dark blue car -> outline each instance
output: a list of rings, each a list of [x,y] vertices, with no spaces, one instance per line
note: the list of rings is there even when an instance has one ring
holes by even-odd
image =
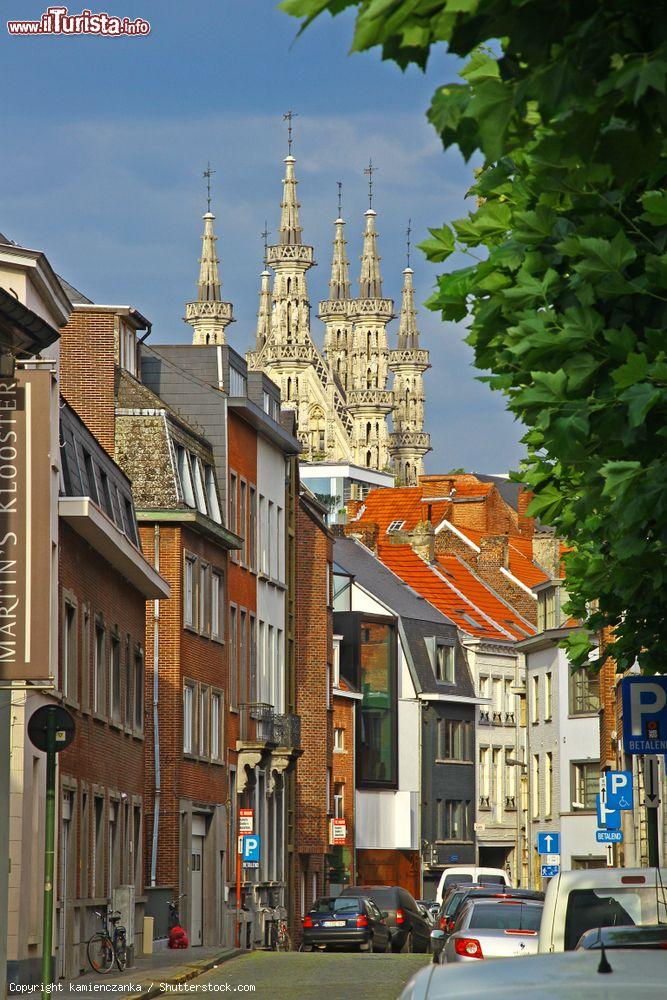
[[[312,908],[303,920],[302,941],[302,950],[333,948],[353,948],[369,952],[385,952],[390,950],[391,942],[391,934],[386,918],[386,912],[380,911],[372,900],[359,896],[340,896],[336,897],[323,897],[316,900]]]

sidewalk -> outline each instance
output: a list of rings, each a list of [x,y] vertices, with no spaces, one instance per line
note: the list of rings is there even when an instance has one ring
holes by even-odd
[[[219,947],[198,948],[182,950],[161,950],[150,956],[139,956],[136,960],[134,967],[120,974],[115,967],[108,975],[88,974],[69,983],[61,981],[62,988],[53,997],[71,997],[102,996],[106,993],[134,997],[140,997],[144,1000],[164,995],[160,988],[161,982],[173,985],[185,982],[243,953],[240,949]],[[104,987],[114,987],[108,990]]]

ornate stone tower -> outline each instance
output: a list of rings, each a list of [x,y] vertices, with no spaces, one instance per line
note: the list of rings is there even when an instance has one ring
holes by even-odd
[[[344,231],[345,222],[342,216],[341,197],[339,181],[339,210],[335,225],[331,274],[328,299],[320,302],[318,316],[325,323],[324,355],[345,393],[350,389],[352,381],[351,360],[352,337],[353,327],[350,317],[352,302],[350,293],[349,262],[347,258]]]
[[[351,303],[350,315],[353,325],[350,366],[351,376],[347,396],[348,409],[354,422],[353,440],[355,461],[359,465],[381,470],[389,464],[389,443],[386,419],[393,406],[392,394],[387,388],[388,366],[388,350],[386,326],[393,317],[393,300],[382,298],[382,283],[375,225],[376,213],[372,208],[372,176],[374,169],[371,162],[366,172],[369,176],[369,200],[371,205],[364,215],[366,219],[359,285],[359,297]]]
[[[424,432],[424,397],[423,374],[430,367],[429,352],[419,348],[419,334],[414,303],[413,271],[409,266],[409,241],[410,227],[408,227],[408,265],[405,269],[398,337],[398,348],[389,352],[389,367],[394,375],[393,391],[394,405],[392,416],[393,431],[390,435],[390,450],[393,468],[399,484],[408,486],[417,485],[419,476],[423,473],[423,457],[430,449],[430,435]]]
[[[193,327],[193,344],[222,344],[226,342],[225,329],[233,320],[232,303],[221,301],[221,286],[218,269],[219,263],[216,252],[216,238],[213,225],[216,216],[211,212],[210,178],[213,172],[209,164],[203,175],[207,178],[208,202],[207,212],[203,215],[204,225],[197,300],[186,303],[185,321]]]

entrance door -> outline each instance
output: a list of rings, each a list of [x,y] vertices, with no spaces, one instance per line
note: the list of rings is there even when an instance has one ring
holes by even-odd
[[[67,925],[67,912],[69,881],[70,881],[69,860],[70,831],[72,807],[72,794],[69,790],[63,793],[61,812],[60,841],[60,900],[59,923],[58,960],[58,973],[60,978],[66,977],[66,959],[69,943],[66,939]]]
[[[190,911],[191,915],[190,942],[191,946],[201,946],[203,942],[203,865],[205,821],[202,817],[193,816],[191,848],[191,904]]]

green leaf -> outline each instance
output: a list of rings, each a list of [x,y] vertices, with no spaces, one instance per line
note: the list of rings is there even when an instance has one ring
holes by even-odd
[[[653,190],[644,193],[641,198],[641,201],[644,211],[638,218],[649,222],[657,226],[667,225],[667,192],[663,191]]]
[[[662,391],[649,383],[641,383],[632,386],[623,393],[621,398],[628,404],[629,422],[631,427],[637,427],[642,425],[648,413],[662,397]]]
[[[489,78],[482,81],[474,88],[468,111],[469,116],[476,120],[480,145],[488,160],[495,160],[505,153],[505,138],[513,108],[514,97],[512,88],[500,80]]]
[[[429,228],[432,238],[418,243],[418,247],[424,252],[428,259],[434,262],[441,262],[448,258],[455,249],[455,238],[453,233],[447,225],[439,229]]]
[[[622,365],[612,373],[612,378],[619,389],[623,389],[636,383],[644,380],[648,371],[648,361],[645,355],[641,354],[628,354],[626,363]]]
[[[603,496],[615,495],[626,490],[629,485],[633,483],[642,472],[641,464],[637,461],[609,461],[601,468],[601,473],[605,481],[603,492]]]

